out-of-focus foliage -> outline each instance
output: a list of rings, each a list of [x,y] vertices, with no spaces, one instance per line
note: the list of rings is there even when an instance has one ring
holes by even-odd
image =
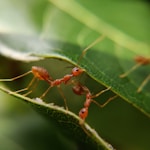
[[[48,57],[55,57],[64,59],[75,64],[78,63],[78,59],[81,51],[101,34],[105,34],[106,38],[93,49],[89,51],[86,56],[79,65],[86,69],[86,73],[92,77],[95,81],[85,75],[80,80],[93,90],[94,94],[102,88],[100,83],[107,86],[112,86],[112,90],[126,100],[136,106],[138,110],[120,99],[117,99],[101,110],[92,104],[87,121],[103,137],[118,149],[126,150],[131,149],[141,150],[149,149],[149,127],[150,123],[149,118],[142,114],[139,110],[143,111],[148,116],[150,111],[149,90],[149,83],[145,88],[141,94],[137,94],[136,90],[144,78],[149,72],[148,66],[132,74],[126,79],[119,79],[118,75],[127,70],[135,63],[131,59],[138,54],[146,56],[150,56],[149,42],[150,38],[149,28],[150,24],[149,13],[149,4],[144,1],[129,1],[125,2],[121,1],[107,1],[101,2],[97,1],[93,2],[89,0],[86,1],[82,0],[64,0],[63,2],[59,0],[51,0],[47,1],[37,0],[29,0],[25,1],[21,0],[0,0],[0,54],[16,60],[22,60],[23,62],[14,61],[1,57],[0,64],[1,62],[0,78],[5,78],[15,76],[30,69],[32,65],[41,65],[48,68],[54,78],[62,76],[70,71],[65,62],[52,60],[41,61],[25,64],[24,61]],[[75,140],[66,138],[56,126],[51,123],[46,121],[37,114],[32,111],[30,107],[21,103],[16,99],[1,92],[0,95],[1,102],[0,109],[0,134],[0,149],[31,149],[76,149],[81,146]],[[83,107],[83,97],[80,101],[78,96],[70,95],[71,91],[69,86],[66,90],[63,86],[64,93],[67,97],[70,110],[76,113]],[[53,102],[62,107],[64,101],[61,101],[57,91],[53,90],[50,97],[46,98],[48,102]],[[14,90],[26,85],[30,77],[26,77],[23,81],[10,83],[9,89]],[[46,86],[40,85],[36,94],[40,93]],[[99,97],[98,101],[104,97]],[[55,40],[60,42],[54,42]]]

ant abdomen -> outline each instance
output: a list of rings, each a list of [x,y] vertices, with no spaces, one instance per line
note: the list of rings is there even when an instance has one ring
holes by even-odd
[[[47,70],[41,67],[35,66],[32,67],[32,72],[34,76],[40,80],[43,80],[48,81],[52,80],[52,79],[49,74]]]

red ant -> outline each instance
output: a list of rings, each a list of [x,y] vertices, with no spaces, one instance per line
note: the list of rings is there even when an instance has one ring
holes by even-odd
[[[9,79],[1,79],[0,81],[13,81],[17,79],[27,75],[27,74],[31,73],[35,76],[33,78],[27,87],[23,89],[16,91],[18,93],[29,89],[35,80],[35,79],[47,81],[50,86],[42,95],[40,98],[43,98],[47,93],[50,89],[51,88],[55,86],[59,87],[59,85],[63,83],[65,84],[73,77],[78,76],[85,70],[77,67],[75,67],[73,68],[71,74],[68,74],[66,75],[62,78],[54,80],[52,78],[49,74],[47,70],[41,67],[36,66],[32,66],[32,67],[31,71],[29,71],[19,76]],[[29,92],[24,95],[26,96],[33,91],[29,91]],[[68,109],[66,103],[66,99],[65,101],[66,109]],[[64,99],[64,96],[62,92],[61,93]]]
[[[35,66],[33,66],[31,70],[23,74],[13,78],[9,79],[1,79],[0,81],[13,81],[17,79],[27,75],[31,73],[35,76],[33,78],[27,87],[23,89],[16,91],[17,93],[28,90],[33,84],[36,78],[38,80],[43,80],[47,82],[48,82],[49,86],[50,85],[48,89],[44,92],[40,98],[43,98],[48,92],[52,87],[57,86],[59,89],[60,93],[64,99],[65,105],[67,110],[68,108],[66,102],[66,100],[64,96],[62,90],[61,92],[60,86],[62,83],[67,84],[68,81],[73,77],[74,77],[78,76],[84,72],[84,69],[82,69],[78,67],[74,67],[71,72],[71,73],[66,75],[63,77],[62,78],[53,80],[51,76],[49,74],[47,70],[41,67]],[[84,49],[80,57],[79,56],[79,60],[78,63],[81,59],[85,54],[87,50],[88,50],[103,39],[104,37],[103,35],[101,36],[87,47],[87,48]],[[32,91],[31,89],[28,93],[24,94],[26,96],[32,92]]]
[[[135,59],[135,61],[137,64],[133,66],[133,67],[123,74],[120,75],[120,78],[124,78],[125,77],[133,71],[139,67],[143,65],[147,65],[150,64],[150,58],[141,56],[136,56]],[[137,92],[141,92],[143,88],[148,82],[150,79],[150,75],[148,75],[141,84],[137,90]]]
[[[100,104],[94,100],[92,99],[97,97],[99,96],[107,91],[108,91],[112,88],[110,87],[109,87],[105,89],[94,95],[92,95],[90,91],[87,87],[82,85],[79,83],[77,83],[74,87],[73,85],[73,89],[72,87],[74,93],[78,95],[82,95],[84,94],[86,95],[86,99],[84,105],[84,106],[79,112],[79,117],[84,121],[88,115],[88,110],[90,106],[91,102],[93,102],[97,105],[102,108],[102,107],[106,106],[109,102],[117,97],[117,95],[114,96],[108,99],[104,104]],[[82,121],[81,124],[83,123]]]

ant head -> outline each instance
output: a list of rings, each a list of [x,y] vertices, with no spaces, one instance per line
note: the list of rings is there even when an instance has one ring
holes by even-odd
[[[74,67],[72,70],[72,74],[73,76],[77,76],[84,72],[84,69],[82,69],[78,67]]]
[[[79,117],[84,120],[88,115],[88,108],[86,107],[87,108],[82,108],[79,113]]]

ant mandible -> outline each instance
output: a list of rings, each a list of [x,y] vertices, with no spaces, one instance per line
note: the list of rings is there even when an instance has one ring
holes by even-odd
[[[117,95],[114,96],[109,98],[104,104],[100,104],[94,100],[92,99],[97,97],[99,96],[107,91],[108,91],[112,88],[111,87],[105,88],[107,89],[102,90],[96,94],[94,95],[92,95],[90,91],[87,87],[82,85],[79,83],[75,83],[75,84],[72,89],[74,93],[78,95],[82,95],[85,94],[86,98],[85,103],[84,101],[84,106],[79,112],[79,116],[82,120],[83,121],[79,123],[82,124],[83,124],[83,123],[88,115],[88,110],[90,106],[90,105],[92,102],[99,106],[101,108],[105,106],[111,101],[117,97]]]
[[[133,67],[123,74],[120,75],[120,78],[123,78],[127,76],[133,71],[139,67],[143,65],[147,65],[150,64],[150,57],[138,56],[136,56],[135,59],[136,65],[133,66]],[[148,82],[150,79],[150,73],[144,80],[141,84],[137,90],[138,93],[141,92],[144,87]]]
[[[68,109],[65,96],[64,95],[60,88],[60,86],[62,83],[67,84],[69,80],[70,80],[74,77],[78,76],[84,72],[85,70],[79,67],[74,67],[71,72],[72,73],[68,74],[61,78],[53,80],[51,76],[49,74],[47,70],[42,67],[36,66],[32,66],[31,70],[23,74],[13,78],[9,79],[1,79],[0,81],[13,81],[20,78],[25,76],[31,73],[32,73],[34,77],[33,78],[26,88],[16,91],[17,93],[22,92],[28,90],[32,86],[36,79],[39,80],[43,80],[47,82],[50,86],[49,87],[40,97],[42,99],[48,92],[52,87],[57,86],[62,97],[63,97],[66,109]],[[83,51],[80,57],[79,56],[78,64],[79,62],[84,55],[86,54],[87,50],[88,50],[92,47],[99,42],[104,39],[105,36],[103,35],[98,38],[86,48]],[[26,96],[32,92],[32,90],[31,89],[28,93],[24,94]]]

